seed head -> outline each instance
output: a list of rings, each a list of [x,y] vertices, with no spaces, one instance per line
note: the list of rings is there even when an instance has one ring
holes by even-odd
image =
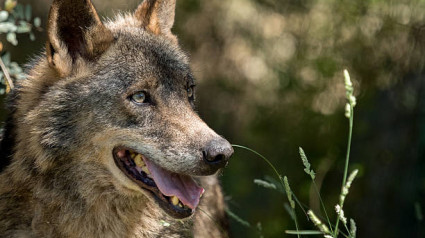
[[[335,208],[336,212],[338,215],[341,221],[346,225],[347,223],[347,219],[344,214],[344,212],[340,206],[341,205],[336,205]]]
[[[319,230],[325,234],[330,234],[329,228],[316,216],[312,210],[309,210],[307,213],[310,219],[313,223]]]
[[[284,180],[285,189],[288,199],[288,200],[292,209],[295,209],[295,203],[292,198],[293,195],[292,192],[291,188],[290,188],[288,180],[286,176],[285,175]]]
[[[306,155],[305,154],[304,150],[300,147],[299,148],[299,153],[305,168],[304,171],[308,174],[309,174],[313,181],[315,178],[315,173],[311,168],[310,170],[311,165],[308,160]]]

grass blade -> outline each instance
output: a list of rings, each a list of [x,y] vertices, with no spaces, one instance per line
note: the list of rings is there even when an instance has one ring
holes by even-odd
[[[322,235],[323,233],[319,231],[313,230],[298,230],[300,231],[292,230],[286,230],[285,232],[286,234],[297,235]]]

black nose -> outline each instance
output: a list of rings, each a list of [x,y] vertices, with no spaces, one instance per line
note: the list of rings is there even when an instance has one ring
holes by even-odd
[[[217,168],[223,168],[227,163],[234,151],[232,147],[228,141],[220,137],[221,138],[214,139],[209,142],[206,146],[203,151],[203,156],[204,160],[207,164]]]

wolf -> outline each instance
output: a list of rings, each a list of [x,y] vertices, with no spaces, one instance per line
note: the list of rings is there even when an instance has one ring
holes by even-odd
[[[233,152],[231,144],[211,129],[200,119],[195,110],[195,79],[191,72],[188,58],[179,46],[177,37],[171,32],[175,14],[175,0],[144,0],[133,13],[118,14],[114,19],[102,22],[90,0],[54,0],[49,13],[45,54],[36,58],[29,68],[27,79],[20,81],[8,96],[9,117],[4,127],[0,150],[2,169],[0,176],[0,237],[16,238],[55,237],[79,238],[84,237],[120,238],[153,237],[228,237],[224,200],[216,173],[226,166]]]

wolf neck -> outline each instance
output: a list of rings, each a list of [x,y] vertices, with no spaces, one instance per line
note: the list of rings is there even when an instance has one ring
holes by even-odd
[[[139,237],[160,237],[164,232],[164,226],[160,223],[161,219],[171,223],[163,214],[156,205],[147,200],[142,197],[127,197],[117,193],[107,188],[102,189],[89,186],[86,191],[82,190],[76,191],[73,186],[80,186],[82,185],[64,183],[60,184],[56,179],[64,179],[61,175],[53,175],[52,173],[48,173],[41,175],[33,176],[25,187],[23,181],[19,181],[20,191],[20,197],[10,197],[8,204],[17,204],[18,200],[20,208],[15,209],[18,212],[25,210],[26,212],[19,217],[20,221],[28,221],[28,225],[27,229],[34,233],[37,237],[67,237],[71,238],[88,237],[130,237],[134,238]],[[53,180],[52,176],[60,176]],[[6,174],[12,172],[9,168]],[[27,195],[24,197],[21,196],[23,194]],[[0,212],[3,214],[0,206]]]
[[[12,162],[0,177],[0,199],[10,199],[2,204],[15,204],[16,211],[10,211],[10,207],[0,207],[0,214],[12,213],[18,224],[26,220],[27,229],[34,233],[36,237],[67,237],[71,238],[84,237],[130,237],[135,238],[140,237],[160,237],[164,234],[171,233],[160,221],[164,221],[173,224],[163,213],[157,205],[142,196],[131,196],[120,194],[108,180],[107,171],[99,171],[99,167],[94,164],[63,164],[52,169],[41,171],[33,167],[35,159],[28,156],[23,157],[24,153],[16,153]],[[176,223],[173,227],[181,232],[188,230],[180,229],[182,224]],[[9,188],[18,188],[19,191],[6,190]],[[105,178],[95,177],[99,174],[104,174]],[[20,194],[18,197],[9,194]],[[30,172],[32,176],[24,175]]]
[[[100,196],[96,199],[92,201],[73,201],[69,200],[60,204],[54,204],[44,205],[40,212],[40,217],[35,222],[37,228],[42,232],[50,229],[54,234],[57,228],[61,228],[54,237],[146,237],[150,237],[159,231],[153,227],[147,226],[146,221],[139,219],[142,217],[154,220],[151,214],[156,214],[148,207],[144,206],[132,199],[124,199],[108,195],[106,196]],[[136,223],[142,223],[145,227],[149,227],[150,230],[140,232],[135,230],[138,224]],[[50,226],[52,223],[62,223],[55,227]],[[116,202],[111,200],[116,198]]]

